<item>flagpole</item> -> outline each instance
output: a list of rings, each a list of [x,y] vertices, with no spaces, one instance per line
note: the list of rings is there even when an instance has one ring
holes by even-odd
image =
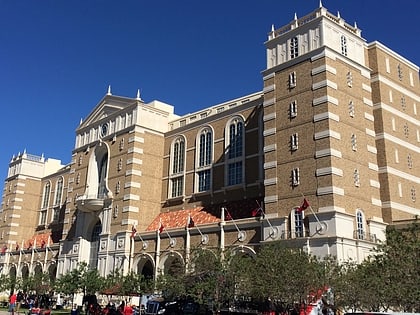
[[[246,231],[241,231],[238,227],[235,221],[231,215],[225,207],[222,207],[223,212],[226,211],[229,215],[230,219],[233,223],[238,233],[238,235],[237,239],[241,242],[245,240],[246,238]]]
[[[259,209],[262,213],[268,224],[270,226],[271,230],[270,236],[273,236],[275,234],[275,230],[268,218],[265,218],[266,216],[265,212],[262,208],[258,201],[256,199],[257,206],[258,204]]]
[[[187,231],[188,230],[192,228],[192,227],[196,227],[196,228],[199,233],[201,237],[201,244],[202,244],[206,245],[208,242],[208,235],[204,235],[201,231],[198,226],[196,226],[194,222],[193,223],[194,225],[191,227],[189,227],[190,223],[192,219],[192,218],[189,213],[188,218],[187,227]]]
[[[309,204],[309,208],[314,216],[316,220],[320,226],[320,231],[324,230],[323,229],[323,225],[314,211],[311,205],[312,204]],[[306,198],[303,193],[301,193],[303,198],[304,198],[305,201]]]

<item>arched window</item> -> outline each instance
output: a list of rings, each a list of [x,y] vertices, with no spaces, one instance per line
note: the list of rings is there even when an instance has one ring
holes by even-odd
[[[43,196],[42,209],[44,209],[48,207],[50,194],[51,186],[49,182],[45,184],[44,189]]]
[[[42,205],[40,213],[39,222],[40,225],[44,225],[46,224],[47,216],[47,210],[49,203],[51,189],[51,185],[50,182],[47,182],[44,187],[43,194]]]
[[[173,142],[171,150],[172,167],[170,177],[171,177],[170,182],[170,190],[169,188],[171,198],[178,197],[183,195],[184,187],[184,175],[185,153],[185,141],[183,137],[179,137]]]
[[[206,129],[201,132],[199,139],[199,167],[207,166],[211,164],[212,158],[212,133],[210,129]]]
[[[184,168],[185,152],[185,142],[183,138],[179,138],[177,139],[176,139],[173,145],[173,149],[172,158],[173,156],[172,165],[172,173],[175,174],[182,172],[183,172]]]
[[[363,240],[364,239],[365,239],[364,221],[364,219],[362,211],[358,210],[356,214],[356,219],[357,229],[356,231],[357,235],[357,239]]]
[[[211,171],[213,151],[213,137],[212,132],[210,128],[204,128],[200,133],[198,139],[198,161],[197,170],[198,168],[197,177],[197,191],[200,192],[210,190],[211,184]]]
[[[57,182],[56,185],[55,198],[54,205],[56,206],[61,204],[63,191],[63,179],[64,178],[60,177]]]
[[[244,153],[244,124],[242,118],[236,117],[229,121],[227,128],[227,141],[226,145],[227,155],[227,186],[241,184],[243,181]]]
[[[98,198],[102,198],[106,197],[107,190],[106,185],[107,163],[108,165],[108,154],[104,154],[99,165],[99,169],[98,188]]]

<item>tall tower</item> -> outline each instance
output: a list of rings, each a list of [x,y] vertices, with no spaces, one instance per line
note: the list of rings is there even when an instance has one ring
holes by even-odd
[[[267,213],[278,213],[280,217],[290,215],[286,233],[291,237],[304,231],[308,232],[308,236],[318,232],[320,244],[327,242],[327,236],[342,240],[374,242],[377,236],[384,237],[379,184],[370,70],[368,66],[366,44],[357,25],[348,25],[340,16],[330,13],[321,5],[317,10],[299,19],[295,16],[289,24],[277,30],[273,27],[265,44],[267,51],[267,69],[263,71],[264,81],[264,106],[265,202]],[[312,207],[303,214],[296,210],[304,196]],[[337,245],[331,253],[342,259],[348,258]],[[361,249],[356,256],[367,256],[367,250]]]
[[[50,175],[59,171],[63,166],[60,160],[52,159],[46,159],[42,156],[37,156],[29,154],[25,151],[12,158],[9,164],[9,168],[7,177],[5,181],[1,214],[2,218],[1,227],[1,246],[6,246],[10,249],[15,249],[15,245],[20,245],[22,241],[32,238],[35,226],[40,224],[40,218],[39,214],[40,210],[48,207],[48,199],[41,196],[49,195],[52,191],[51,186],[42,186],[42,179]]]
[[[381,194],[383,217],[385,221],[389,223],[412,218],[420,215],[420,211],[416,194],[420,189],[420,168],[416,164],[420,157],[420,122],[418,118],[418,105],[420,101],[419,67],[409,61],[378,42],[368,44],[369,66],[372,70],[371,76],[372,98],[374,111],[379,177],[381,185]]]

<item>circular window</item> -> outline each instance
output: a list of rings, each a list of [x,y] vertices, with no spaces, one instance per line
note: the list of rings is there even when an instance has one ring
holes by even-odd
[[[108,135],[108,123],[107,125],[106,123],[102,125],[101,128],[101,136],[104,137],[107,135]]]

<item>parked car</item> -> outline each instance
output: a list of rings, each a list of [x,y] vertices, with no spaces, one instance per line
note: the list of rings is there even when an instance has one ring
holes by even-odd
[[[178,315],[182,314],[182,308],[180,303],[176,301],[166,301],[162,298],[154,298],[156,299],[152,299],[147,302],[145,311],[145,315]]]

